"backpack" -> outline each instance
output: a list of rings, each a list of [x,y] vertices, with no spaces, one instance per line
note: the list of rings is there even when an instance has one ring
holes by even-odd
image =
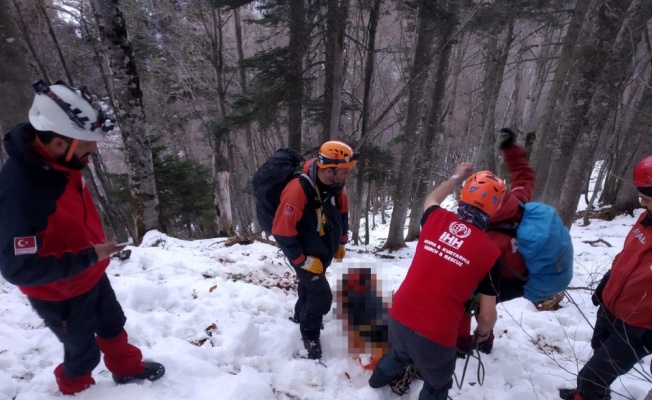
[[[555,208],[544,203],[536,202],[520,203],[523,210],[523,216],[519,224],[508,227],[498,224],[500,230],[511,230],[518,244],[518,250],[523,257],[528,273],[527,278],[520,277],[525,280],[524,291],[524,297],[533,302],[537,302],[551,297],[566,289],[573,276],[573,247],[569,232],[558,215]]]
[[[291,179],[301,176],[303,166],[305,161],[303,157],[294,150],[290,148],[282,148],[277,150],[274,154],[263,163],[255,173],[252,181],[256,207],[257,216],[260,229],[270,236],[276,211],[280,203],[281,194],[284,188]]]

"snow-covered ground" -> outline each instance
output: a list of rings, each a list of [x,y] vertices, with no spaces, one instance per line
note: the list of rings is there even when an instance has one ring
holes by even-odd
[[[160,381],[116,386],[102,362],[94,372],[96,385],[75,397],[81,399],[107,400],[186,399],[194,400],[239,399],[247,400],[270,399],[355,399],[382,400],[400,398],[388,388],[372,389],[366,384],[371,372],[361,369],[357,357],[347,355],[341,321],[328,313],[322,333],[323,364],[297,357],[304,352],[297,325],[289,321],[296,298],[292,273],[279,249],[261,242],[225,247],[225,239],[184,241],[151,231],[139,247],[130,247],[132,257],[125,261],[114,259],[107,271],[113,286],[128,318],[126,327],[131,342],[141,348],[146,358],[164,363],[167,373]],[[482,386],[478,383],[476,359],[470,360],[462,389],[455,387],[449,392],[452,399],[478,400],[483,399],[528,400],[558,399],[558,387],[575,387],[575,375],[591,355],[590,340],[596,311],[585,288],[599,280],[621,248],[625,236],[636,219],[622,215],[611,222],[595,220],[587,227],[574,226],[571,231],[575,252],[575,276],[568,291],[572,302],[565,298],[559,311],[539,312],[527,300],[519,299],[500,305],[493,353],[482,357],[486,375]],[[0,399],[43,400],[61,397],[52,372],[63,358],[62,346],[33,311],[20,291],[0,278]],[[396,289],[404,277],[414,251],[415,243],[395,253],[373,253],[387,235],[387,226],[380,226],[372,232],[372,246],[348,246],[345,261],[330,268],[328,277],[334,287],[345,268],[356,266],[374,266],[387,292]],[[645,359],[636,369],[613,384],[613,399],[642,400],[650,389],[649,359]],[[411,390],[402,399],[417,399],[422,382],[414,381]],[[456,375],[461,377],[465,361],[458,360]],[[605,240],[592,245],[584,241]]]

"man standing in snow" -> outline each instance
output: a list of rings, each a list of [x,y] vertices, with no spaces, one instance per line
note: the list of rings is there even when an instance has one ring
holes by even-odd
[[[283,190],[272,228],[272,234],[295,270],[298,278],[298,299],[291,320],[300,325],[301,338],[310,359],[320,359],[322,355],[320,332],[323,317],[330,309],[333,296],[330,286],[325,276],[325,271],[334,258],[340,261],[345,255],[345,244],[348,240],[348,195],[344,186],[357,162],[357,156],[349,145],[339,141],[328,141],[321,146],[318,157],[305,161],[301,177],[290,181]]]
[[[560,389],[560,397],[565,400],[597,400],[610,399],[610,385],[621,375],[625,374],[643,358],[652,353],[652,297],[649,292],[652,282],[652,155],[638,162],[634,170],[633,181],[638,191],[641,205],[645,209],[627,236],[622,251],[615,257],[611,268],[603,278],[593,295],[593,303],[600,306],[591,343],[594,353],[577,377],[577,389]]]
[[[29,123],[20,124],[5,136],[4,143],[9,159],[0,172],[0,272],[7,281],[18,286],[50,330],[57,336],[64,348],[64,360],[54,371],[59,390],[68,396],[84,390],[95,383],[91,375],[100,360],[100,352],[104,353],[104,363],[118,384],[144,379],[155,380],[165,374],[163,365],[153,362],[143,362],[141,351],[129,343],[124,326],[126,319],[105,272],[109,264],[109,255],[123,249],[115,241],[106,239],[101,222],[81,173],[91,153],[97,152],[97,141],[102,139],[104,132],[113,129],[113,121],[105,119],[96,98],[83,87],[73,88],[61,82],[51,85],[39,80],[34,84],[35,98],[29,113]]]
[[[491,216],[499,207],[505,191],[505,183],[489,171],[481,171],[470,176],[464,183],[457,215],[438,206],[444,199],[451,194],[457,185],[472,172],[472,163],[460,163],[453,176],[433,190],[424,203],[424,214],[421,220],[422,229],[414,258],[405,278],[394,297],[390,312],[389,328],[390,352],[379,361],[369,381],[371,387],[378,388],[390,383],[400,376],[404,368],[412,364],[418,365],[424,383],[419,400],[446,400],[451,387],[456,358],[456,341],[459,323],[465,312],[465,304],[476,288],[479,294],[480,308],[474,339],[479,344],[487,339],[497,320],[496,301],[500,272],[500,251],[485,233]]]

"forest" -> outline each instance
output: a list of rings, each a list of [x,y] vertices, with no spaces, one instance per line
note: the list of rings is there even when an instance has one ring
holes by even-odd
[[[0,10],[0,127],[4,134],[26,118],[34,96],[31,84],[40,78],[90,88],[112,106],[119,127],[105,137],[85,174],[109,234],[129,234],[139,241],[151,229],[186,239],[259,234],[251,185],[252,174],[277,148],[290,147],[312,158],[323,141],[343,140],[362,154],[348,184],[353,243],[368,243],[375,213],[391,224],[384,248],[397,249],[419,236],[419,217],[423,201],[432,188],[450,176],[458,162],[473,161],[477,170],[488,169],[507,177],[495,145],[498,130],[507,126],[517,131],[537,174],[535,199],[555,206],[567,226],[598,212],[605,218],[632,211],[640,205],[630,179],[635,163],[652,153],[652,0],[9,0]],[[587,195],[590,172],[599,164],[597,186],[584,215],[576,214],[578,200]],[[0,151],[0,165],[7,159]]]

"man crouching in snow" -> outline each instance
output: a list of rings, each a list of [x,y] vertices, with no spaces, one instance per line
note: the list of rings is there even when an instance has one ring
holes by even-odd
[[[424,384],[419,396],[420,400],[447,400],[455,367],[457,330],[465,311],[465,303],[476,289],[480,295],[480,312],[474,338],[476,344],[486,341],[497,320],[496,297],[499,290],[500,264],[500,251],[485,233],[490,216],[498,209],[505,192],[505,183],[490,171],[481,171],[468,177],[472,171],[472,163],[463,163],[457,166],[455,174],[431,192],[424,203],[424,214],[421,220],[422,230],[414,257],[405,278],[395,295],[390,309],[389,328],[390,351],[378,363],[369,381],[371,387],[378,388],[389,384],[402,374],[405,368],[413,364],[417,365]],[[457,215],[438,206],[457,186],[466,177]]]
[[[61,82],[51,85],[39,80],[33,85],[36,93],[29,115],[29,123],[20,124],[5,136],[4,143],[9,159],[0,172],[0,272],[7,281],[18,286],[50,329],[64,346],[64,361],[55,368],[54,372],[59,389],[63,394],[70,395],[83,391],[95,383],[90,373],[100,362],[100,350],[104,355],[104,362],[118,385],[144,379],[157,380],[166,372],[162,364],[143,361],[141,351],[129,343],[124,326],[126,319],[105,272],[111,254],[123,249],[113,240],[107,240],[98,214],[80,171],[87,165],[89,154],[97,152],[97,141],[113,128],[113,120],[105,119],[96,99],[84,87],[72,88]]]

